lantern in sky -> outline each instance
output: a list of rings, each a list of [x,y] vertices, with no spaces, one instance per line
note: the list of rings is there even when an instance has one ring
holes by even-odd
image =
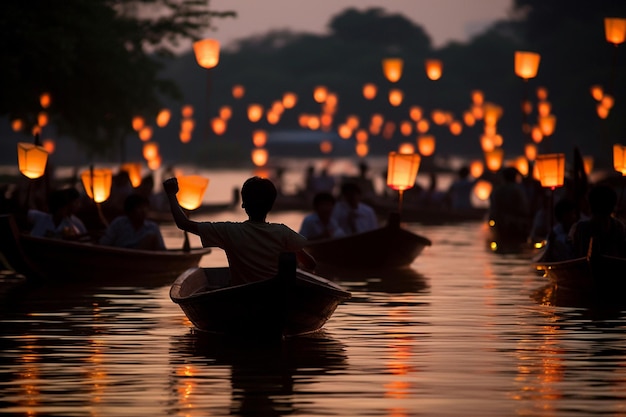
[[[251,158],[254,165],[258,167],[261,167],[266,165],[268,160],[268,151],[264,148],[254,148],[251,153]]]
[[[367,143],[357,143],[355,146],[355,152],[359,157],[363,158],[367,156],[369,152],[369,147]]]
[[[534,143],[541,143],[543,139],[544,135],[542,130],[540,126],[536,125],[532,127],[531,132],[531,138]]]
[[[134,116],[132,120],[132,126],[135,131],[139,132],[145,125],[145,119],[141,116]]]
[[[245,87],[242,85],[238,84],[233,86],[231,91],[232,95],[235,99],[242,99],[245,94]]]
[[[135,162],[128,162],[130,163],[125,163],[121,165],[121,170],[126,171],[128,174],[130,180],[133,187],[136,188],[141,184],[142,177],[141,176],[141,163]]]
[[[492,150],[484,152],[486,166],[490,171],[495,172],[501,168],[503,160],[504,152],[502,148],[496,148]]]
[[[188,210],[195,210],[201,205],[207,188],[209,184],[209,179],[198,175],[189,175],[185,176],[181,176],[177,177],[179,187],[179,191],[176,196],[180,206]]]
[[[619,144],[613,144],[613,165],[615,170],[619,172],[623,175],[626,175],[626,146]]]
[[[388,99],[390,104],[395,107],[399,106],[402,103],[404,95],[403,91],[399,89],[391,89],[389,92]]]
[[[329,154],[331,151],[332,153],[333,146],[331,141],[329,140],[322,140],[324,141],[320,142],[320,151],[324,154]]]
[[[219,117],[215,117],[211,119],[211,127],[215,134],[219,136],[224,134],[226,130],[227,126],[227,124],[225,120]]]
[[[107,200],[110,196],[112,181],[112,170],[107,168],[95,169],[91,168],[82,172],[81,177],[82,183],[86,193],[95,203],[101,203]]]
[[[314,100],[318,103],[322,103],[327,100],[326,99],[328,95],[328,91],[327,87],[320,85],[321,86],[316,86],[314,89],[313,96]]]
[[[232,110],[230,106],[225,106],[227,105],[223,106],[219,109],[219,117],[226,121],[230,119],[232,115]]]
[[[481,201],[487,201],[490,197],[493,187],[492,183],[486,180],[480,180],[477,181],[474,185],[473,190],[474,195]]]
[[[297,96],[295,93],[291,92],[286,92],[285,94],[284,92],[282,99],[282,103],[285,109],[290,109],[294,107],[297,103]]]
[[[19,142],[17,145],[18,168],[21,173],[28,178],[33,179],[39,178],[44,175],[48,157],[48,153],[44,147],[38,144],[38,138],[37,136],[34,143]]]
[[[338,129],[337,132],[339,136],[343,139],[349,139],[352,134],[353,130],[345,123],[338,125]]]
[[[430,128],[430,123],[425,119],[420,119],[416,124],[416,130],[420,133],[427,133]]]
[[[23,120],[18,118],[11,121],[11,127],[14,132],[18,132],[22,130],[24,128],[24,124]]]
[[[49,120],[47,112],[43,111],[41,111],[40,113],[39,111],[37,118],[37,122],[38,126],[43,127],[47,125]]]
[[[527,80],[536,77],[538,71],[538,67],[540,62],[540,56],[538,53],[525,51],[516,51],[514,60],[515,70],[516,75],[525,80]]]
[[[400,133],[404,136],[410,136],[413,131],[413,123],[407,120],[404,120],[400,122],[400,127],[399,125]]]
[[[182,144],[183,143],[189,143],[192,137],[192,133],[191,131],[181,130],[179,133],[179,138]]]
[[[398,153],[403,154],[414,154],[415,152],[415,147],[412,143],[408,142],[404,142],[399,144],[398,149]]]
[[[402,203],[403,191],[414,187],[421,160],[420,154],[408,153],[402,153],[390,152],[388,155],[387,185],[391,188],[399,191],[399,211],[401,211]]]
[[[536,159],[537,153],[537,149],[536,145],[532,143],[529,143],[525,145],[524,150],[525,156],[528,161],[533,161]]]
[[[259,148],[264,147],[267,142],[267,138],[268,136],[266,131],[264,130],[259,130],[261,129],[253,131],[252,139],[254,146]]]
[[[258,122],[261,118],[263,114],[263,107],[259,104],[254,103],[249,105],[247,111],[248,117],[251,122]]]
[[[455,136],[457,136],[461,134],[463,130],[463,127],[460,121],[455,120],[450,123],[449,128],[450,132]]]
[[[481,106],[483,104],[484,98],[484,93],[480,90],[473,90],[471,94],[472,103],[477,106]]]
[[[363,87],[362,92],[365,99],[370,100],[374,99],[376,97],[377,91],[378,90],[376,85],[372,83],[365,83]]]
[[[483,174],[484,168],[483,162],[479,160],[475,160],[470,163],[469,167],[470,171],[470,175],[475,178],[478,178]]]
[[[421,155],[426,157],[430,156],[434,153],[435,149],[435,137],[432,135],[420,135],[417,139],[417,143],[418,151]]]
[[[600,101],[603,98],[604,94],[603,87],[600,85],[595,84],[597,85],[592,85],[590,88],[590,92],[592,96],[596,101]]]
[[[586,174],[586,175],[590,175],[593,169],[594,161],[594,160],[593,156],[583,156],[583,167]]]
[[[146,160],[150,160],[156,157],[159,153],[159,147],[158,143],[149,141],[151,142],[146,142],[143,146],[142,152],[143,156]]]
[[[600,103],[596,105],[596,108],[598,117],[602,118],[600,119],[605,119],[608,117],[610,110],[611,109],[607,108]]]
[[[608,18],[604,18],[605,35],[607,42],[614,44],[616,46],[624,42],[626,37],[626,18],[606,17]]]
[[[425,64],[426,74],[429,79],[434,81],[440,79],[442,75],[442,67],[443,65],[441,60],[435,59],[426,59]]]
[[[218,41],[214,39],[202,39],[204,40],[199,40],[193,43],[193,48],[196,59],[198,64],[202,67],[208,69],[215,67],[218,64],[219,60],[220,45]]]
[[[614,99],[612,95],[608,94],[604,94],[600,101],[601,105],[607,109],[608,110],[609,110],[613,107],[614,103]]]
[[[537,104],[537,108],[539,116],[545,116],[543,117],[550,115],[551,109],[551,103],[547,101],[543,100]]]
[[[153,132],[153,131],[152,127],[148,126],[144,126],[139,130],[138,135],[141,141],[148,141],[152,138]]]
[[[40,95],[40,103],[41,107],[45,109],[49,107],[51,104],[51,97],[50,93],[46,92],[45,92]]]
[[[423,111],[421,107],[415,105],[410,107],[409,112],[409,116],[414,122],[418,122],[422,117],[423,115]]]
[[[547,116],[542,116],[538,117],[538,124],[544,136],[550,136],[554,133],[556,122],[556,115],[549,115]]]
[[[535,162],[540,178],[539,178],[542,186],[553,190],[557,187],[562,186],[564,182],[565,164],[565,154],[561,153],[553,153],[549,154],[543,154],[537,155]]]
[[[548,95],[548,91],[546,87],[542,86],[536,89],[536,93],[537,97],[540,101],[544,101],[547,100]]]
[[[184,105],[181,109],[181,114],[183,117],[184,118],[190,118],[193,116],[194,110],[193,106],[188,104],[186,105]]]
[[[383,73],[387,80],[393,83],[397,82],[401,78],[402,74],[404,61],[400,58],[386,58],[382,60],[382,67]]]
[[[42,141],[42,145],[44,148],[48,153],[50,156],[53,152],[54,153],[56,145],[54,140],[50,138],[47,138]]]
[[[156,118],[156,123],[158,127],[164,127],[169,123],[171,116],[171,112],[169,109],[165,108],[161,110],[160,110]]]

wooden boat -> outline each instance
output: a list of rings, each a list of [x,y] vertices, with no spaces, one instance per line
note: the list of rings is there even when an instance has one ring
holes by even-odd
[[[339,303],[351,297],[351,294],[332,282],[296,268],[295,254],[290,254],[286,259],[281,259],[278,275],[270,279],[234,286],[229,286],[230,276],[229,267],[207,268],[190,268],[179,276],[170,289],[170,297],[182,310],[196,328],[206,332],[259,337],[274,337],[299,335],[314,332],[321,329],[334,312]]]
[[[198,265],[202,257],[211,252],[211,248],[195,248],[188,251],[180,250],[151,251],[111,247],[96,244],[30,236],[20,232],[11,216],[3,215],[0,219],[0,228],[3,238],[0,247],[0,252],[15,271],[33,279],[92,280],[104,280],[108,282],[131,284],[140,280],[173,279],[189,268]]]
[[[408,266],[421,254],[425,247],[429,246],[433,243],[428,239],[405,229],[400,226],[400,219],[398,213],[392,213],[386,225],[377,229],[366,232],[335,238],[315,240],[310,241],[305,248],[319,263],[342,267],[367,268],[396,268]]]

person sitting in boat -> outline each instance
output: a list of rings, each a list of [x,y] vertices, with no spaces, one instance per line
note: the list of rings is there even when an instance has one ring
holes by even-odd
[[[520,173],[515,167],[506,167],[501,171],[501,175],[503,182],[495,186],[490,196],[489,217],[495,224],[499,233],[506,239],[526,241],[529,235],[531,224],[531,216],[527,197],[520,183]]]
[[[204,247],[219,247],[225,251],[231,272],[231,284],[235,285],[272,278],[277,274],[280,254],[284,252],[295,252],[300,266],[311,271],[315,268],[315,260],[302,249],[307,243],[307,239],[284,224],[266,222],[267,215],[272,208],[277,196],[277,191],[273,183],[268,179],[255,176],[246,180],[241,189],[242,206],[248,216],[248,220],[241,222],[198,222],[190,220],[180,206],[176,197],[179,188],[177,178],[169,178],[163,182],[163,188],[168,197],[173,217],[178,228],[199,236]]]
[[[165,250],[166,248],[160,229],[157,223],[147,219],[149,205],[149,201],[147,197],[138,193],[134,193],[125,198],[124,205],[124,214],[116,217],[108,226],[98,242],[102,245],[145,250]]]
[[[336,201],[335,197],[330,192],[320,192],[315,195],[313,199],[313,212],[305,216],[300,227],[299,233],[310,240],[316,239],[331,238],[345,236],[345,233],[333,218],[331,217]]]
[[[573,258],[573,251],[572,242],[569,235],[571,227],[578,221],[579,217],[576,204],[570,198],[561,198],[554,206],[554,224],[548,238],[548,252],[547,256],[550,262],[567,260]]]
[[[76,240],[87,237],[87,230],[81,219],[76,216],[77,209],[80,203],[80,193],[75,188],[71,187],[52,191],[49,196],[48,201],[48,206],[49,212],[32,209],[28,211],[27,216],[28,221],[31,226],[30,235],[38,237],[45,237],[69,239]]]
[[[351,182],[347,182],[341,185],[341,198],[335,205],[331,217],[345,233],[350,234],[361,233],[375,229],[379,227],[377,216],[373,208],[361,201],[361,192],[360,187],[355,183]]]
[[[589,219],[580,220],[572,226],[570,233],[575,257],[586,257],[591,249],[596,254],[601,254],[622,257],[626,257],[626,225],[619,219],[613,216],[614,211],[617,205],[617,194],[611,186],[600,184],[592,187],[588,193],[587,199],[591,215]]]
[[[457,172],[457,177],[451,184],[446,193],[444,198],[447,205],[454,210],[468,210],[473,208],[471,198],[475,181],[470,178],[470,169],[466,166],[462,166]]]

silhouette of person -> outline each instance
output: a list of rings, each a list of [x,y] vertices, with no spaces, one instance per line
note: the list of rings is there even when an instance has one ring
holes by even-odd
[[[40,237],[46,237],[70,239],[75,239],[84,238],[87,234],[87,230],[83,222],[75,214],[80,203],[80,194],[75,188],[71,187],[52,191],[49,196],[48,201],[49,212],[32,209],[28,211],[27,216],[28,221],[31,226],[30,235]]]
[[[360,233],[375,229],[379,227],[378,220],[372,207],[366,204],[361,201],[361,191],[358,185],[352,182],[345,182],[341,188],[341,199],[336,203],[332,214],[332,218],[339,226],[342,230],[348,234]]]
[[[301,234],[309,240],[316,239],[341,237],[346,234],[331,216],[336,202],[335,196],[328,192],[322,192],[315,195],[313,199],[313,212],[307,215],[303,219],[299,232]]]
[[[445,198],[448,204],[451,209],[461,210],[470,209],[472,208],[471,198],[474,182],[470,177],[470,169],[466,166],[462,166],[457,172],[457,178],[452,183],[448,189]]]
[[[239,284],[267,279],[277,275],[280,254],[284,252],[295,252],[301,266],[312,270],[315,266],[315,260],[302,249],[308,243],[307,239],[284,224],[266,222],[267,215],[272,208],[277,196],[277,191],[273,183],[268,179],[254,176],[246,180],[241,189],[242,206],[248,215],[248,220],[241,222],[197,222],[189,219],[177,201],[178,183],[176,178],[171,178],[164,181],[163,186],[169,200],[173,217],[178,228],[199,236],[204,247],[219,247],[225,251],[231,271],[231,285]]]

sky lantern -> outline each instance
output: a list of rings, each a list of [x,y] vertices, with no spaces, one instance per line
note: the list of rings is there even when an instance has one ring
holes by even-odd
[[[367,143],[357,143],[355,146],[355,152],[359,157],[363,158],[367,156],[369,152],[369,147]]]
[[[41,111],[40,113],[39,111],[37,118],[37,122],[38,126],[43,127],[47,125],[49,120],[49,118],[47,112],[43,111]]]
[[[435,137],[432,135],[420,135],[417,139],[417,143],[418,151],[421,155],[425,157],[430,156],[434,153],[435,149]]]
[[[537,155],[535,162],[539,173],[539,178],[542,186],[553,190],[557,187],[563,186],[565,169],[565,154],[561,153],[552,153],[550,154],[543,154]]]
[[[18,119],[13,119],[11,122],[11,127],[14,132],[18,132],[24,129],[24,123],[22,119],[16,118]]]
[[[181,109],[181,114],[183,118],[190,118],[192,117],[194,113],[194,109],[192,105],[188,104],[186,105],[184,105]]]
[[[531,132],[531,138],[534,143],[541,143],[543,139],[544,135],[542,130],[540,126],[536,125],[532,127]]]
[[[224,134],[227,128],[227,124],[225,120],[219,117],[215,117],[211,119],[211,125],[212,129],[216,135],[220,136]]]
[[[465,111],[463,114],[463,120],[466,126],[470,127],[474,126],[476,122],[476,118],[474,116],[471,111]]]
[[[616,46],[624,42],[626,37],[626,18],[609,17],[604,18],[605,34],[606,41]]]
[[[285,109],[290,109],[294,107],[297,103],[297,96],[295,93],[291,92],[285,92],[283,95],[282,99],[282,103]]]
[[[159,155],[155,156],[157,157],[151,159],[147,161],[147,165],[150,170],[154,171],[158,170],[161,166],[162,162],[162,157]]]
[[[485,125],[495,126],[501,117],[503,112],[502,107],[493,103],[485,103],[483,107],[484,111],[483,118]]]
[[[592,85],[590,88],[590,92],[593,98],[597,101],[603,100],[602,99],[604,95],[603,87],[600,85],[595,84],[597,85]]]
[[[626,175],[626,146],[619,144],[613,144],[613,163],[614,169],[622,174],[623,176]]]
[[[264,148],[254,148],[251,153],[251,158],[254,165],[258,167],[261,167],[266,165],[268,160],[268,151]]]
[[[232,116],[232,110],[230,106],[225,105],[221,107],[220,108],[218,113],[219,115],[219,117],[226,121],[230,119]]]
[[[319,85],[314,88],[313,95],[314,100],[318,103],[322,103],[325,102],[328,95],[328,90],[326,86]]]
[[[527,159],[523,156],[520,156],[507,163],[507,166],[510,166],[516,168],[519,173],[523,176],[527,175],[529,171],[529,164]]]
[[[556,115],[549,115],[547,116],[542,116],[538,117],[538,124],[544,136],[551,136],[554,132],[556,124]]]
[[[436,109],[432,111],[431,116],[432,121],[437,125],[441,125],[445,124],[446,120],[446,117],[445,112],[441,111],[443,110]]]
[[[266,131],[261,129],[258,129],[253,132],[252,136],[252,140],[255,147],[264,147],[267,142],[268,135]]]
[[[281,117],[281,113],[271,110],[270,111],[266,113],[266,119],[269,124],[273,125],[277,124],[280,120]]]
[[[470,110],[476,121],[477,120],[482,120],[484,116],[484,109],[482,105],[473,105]]]
[[[587,155],[588,156],[583,156],[583,167],[586,174],[586,175],[590,175],[593,169],[594,163],[594,158],[593,156]]]
[[[159,111],[156,117],[156,122],[157,126],[162,128],[163,127],[167,126],[171,118],[171,112],[169,109],[165,108]]]
[[[49,155],[53,154],[55,150],[56,144],[54,140],[55,139],[47,138],[42,141],[42,145]]]
[[[141,116],[134,116],[132,120],[132,127],[135,131],[139,132],[145,125],[145,119]]]
[[[191,118],[184,118],[181,122],[181,131],[190,132],[195,128],[195,120]]]
[[[480,90],[473,90],[471,93],[471,99],[473,104],[477,106],[482,106],[482,105],[484,101],[484,93]]]
[[[151,142],[146,142],[143,146],[142,152],[143,156],[146,160],[150,160],[156,157],[159,153],[159,146],[157,142],[155,142],[149,141]]]
[[[197,41],[193,43],[193,48],[196,59],[198,64],[202,67],[208,69],[214,68],[218,64],[219,60],[220,46],[219,41],[212,39],[203,39]]]
[[[338,125],[337,134],[343,139],[348,139],[351,137],[353,130],[345,123]]]
[[[245,94],[245,88],[242,84],[237,84],[232,87],[231,91],[233,98],[238,99],[242,99]]]
[[[410,107],[409,112],[409,116],[412,121],[417,122],[422,119],[423,113],[423,111],[421,107],[414,105]]]
[[[355,140],[359,143],[364,143],[368,141],[369,137],[367,130],[366,130],[362,128],[355,131]]]
[[[248,119],[252,122],[258,122],[261,118],[263,115],[263,108],[260,104],[256,103],[253,103],[248,105],[247,113],[248,117]]]
[[[319,129],[321,124],[319,115],[311,114],[307,119],[307,123],[306,127],[312,130],[317,130]]]
[[[350,128],[354,130],[358,128],[360,124],[360,120],[358,116],[353,114],[346,116],[346,123]]]
[[[496,148],[492,150],[484,152],[485,160],[486,168],[493,172],[497,172],[501,168],[503,160],[504,152],[502,148]]]
[[[133,187],[136,188],[141,184],[142,180],[141,172],[142,164],[138,162],[129,162],[121,165],[121,170],[127,172],[130,180]]]
[[[478,160],[474,160],[469,164],[470,175],[475,178],[479,178],[483,173],[484,169],[484,165],[482,161]]]
[[[416,124],[416,130],[420,133],[427,133],[430,128],[430,123],[427,121],[429,120],[421,119]]]
[[[539,87],[537,87],[536,92],[536,93],[538,100],[543,101],[547,100],[548,96],[548,91],[546,87],[542,86]]]
[[[324,140],[320,142],[320,151],[324,154],[328,154],[332,152],[333,148],[332,142],[329,140]]]
[[[480,140],[481,150],[482,148],[483,152],[488,152],[494,150],[496,146],[494,142],[494,135],[490,135],[484,134],[486,135],[481,135]]]
[[[384,123],[383,128],[382,134],[384,139],[389,140],[393,137],[394,134],[396,129],[396,125],[394,121],[389,120]]]
[[[413,130],[413,123],[407,120],[404,120],[400,122],[400,127],[399,125],[400,133],[404,136],[408,136],[412,134]]]
[[[21,173],[28,178],[33,179],[37,179],[44,175],[49,153],[39,143],[38,135],[35,138],[35,143],[19,142],[17,145],[18,168]]]
[[[463,126],[461,122],[460,121],[454,120],[449,125],[449,129],[451,133],[455,136],[457,136],[461,134],[463,130]]]
[[[399,89],[391,89],[389,90],[388,99],[390,104],[395,107],[399,106],[402,103],[404,95],[403,91]]]
[[[402,58],[386,58],[382,60],[382,67],[383,73],[387,80],[393,83],[398,82],[402,75],[403,67],[404,62]]]
[[[152,138],[153,132],[153,131],[152,127],[148,126],[144,126],[139,130],[138,135],[140,139],[140,140],[145,142],[148,141]]]
[[[492,183],[486,180],[482,179],[477,181],[474,185],[473,190],[474,195],[481,201],[485,201],[489,200],[493,187]]]
[[[373,113],[370,120],[371,125],[379,126],[379,127],[383,125],[384,121],[384,117],[382,114],[378,113]]]
[[[415,186],[416,177],[420,166],[421,158],[419,154],[411,153],[404,153],[390,152],[388,155],[387,182],[387,186],[399,192],[399,211],[401,213],[403,192]]]
[[[550,114],[551,110],[551,103],[547,101],[543,100],[538,102],[537,107],[538,112],[539,116],[547,116]]]
[[[415,147],[412,143],[408,142],[403,142],[398,145],[398,153],[405,154],[411,154],[415,153]]]
[[[186,143],[190,142],[192,137],[192,133],[191,131],[181,130],[179,133],[179,139],[181,142],[182,143]]]
[[[365,99],[370,100],[374,99],[376,97],[378,89],[376,85],[372,83],[367,83],[363,85],[363,87],[362,92]]]
[[[45,92],[41,94],[39,99],[41,107],[45,109],[49,107],[51,104],[51,95],[49,92]]]
[[[107,200],[110,196],[112,181],[112,170],[108,168],[103,168],[97,169],[91,168],[82,172],[81,177],[82,183],[86,193],[95,203],[101,203]]]
[[[526,51],[516,51],[514,57],[515,74],[526,81],[529,79],[536,77],[540,61],[540,56],[538,53]]]
[[[603,107],[607,108],[609,110],[613,107],[614,103],[614,99],[612,95],[606,94],[605,94],[600,101]]]
[[[441,78],[442,74],[442,69],[443,65],[441,60],[435,59],[426,59],[425,64],[426,74],[429,79],[435,81]]]
[[[199,175],[189,175],[185,176],[178,176],[177,179],[179,186],[179,191],[176,196],[180,206],[187,210],[194,210],[200,207],[203,201],[204,195],[208,186],[210,181],[209,179]]]
[[[537,153],[537,147],[535,144],[531,143],[527,143],[524,148],[524,152],[525,156],[528,161],[533,161],[536,159]]]
[[[596,107],[598,117],[602,119],[606,119],[608,116],[610,111],[611,110],[607,108],[600,103],[598,103]]]

